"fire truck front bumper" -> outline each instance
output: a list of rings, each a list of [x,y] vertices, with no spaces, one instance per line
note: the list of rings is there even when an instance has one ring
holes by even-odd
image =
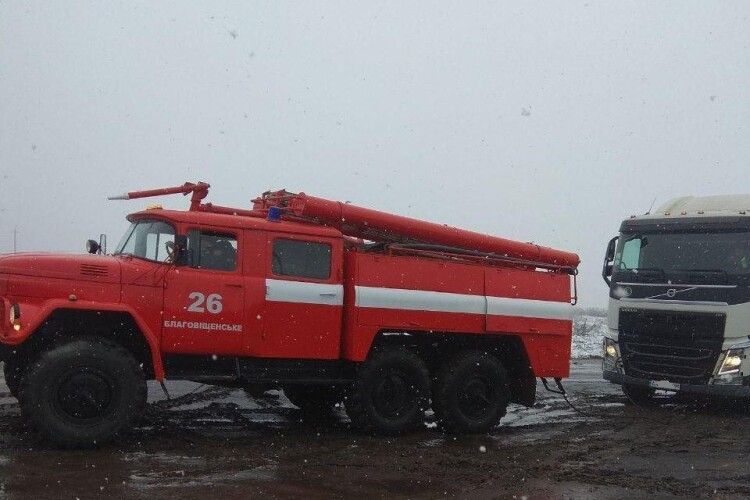
[[[725,384],[707,384],[703,385],[689,384],[679,384],[666,381],[662,381],[642,379],[629,376],[617,370],[603,370],[603,378],[613,383],[621,385],[629,385],[653,388],[659,390],[663,390],[685,394],[690,394],[741,399],[744,398],[750,399],[750,386],[745,385]]]

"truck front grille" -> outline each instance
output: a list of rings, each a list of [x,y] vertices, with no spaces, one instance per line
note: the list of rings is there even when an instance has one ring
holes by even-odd
[[[718,313],[705,313],[645,310],[622,308],[619,315],[619,344],[625,373],[634,377],[655,380],[667,380],[678,383],[706,384],[711,376],[721,350],[724,335],[725,315]]]

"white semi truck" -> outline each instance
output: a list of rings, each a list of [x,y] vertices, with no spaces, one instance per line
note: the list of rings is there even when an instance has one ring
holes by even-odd
[[[605,379],[622,386],[624,393],[639,405],[655,402],[655,391],[664,390],[672,392],[750,398],[750,247],[750,195],[734,196],[684,197],[672,200],[649,214],[631,217],[622,222],[619,235],[609,240],[602,274],[609,287],[608,330],[604,340],[603,374]]]

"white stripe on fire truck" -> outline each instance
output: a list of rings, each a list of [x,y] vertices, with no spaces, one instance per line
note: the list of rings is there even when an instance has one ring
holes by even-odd
[[[523,317],[562,320],[572,320],[573,310],[573,306],[567,302],[558,302],[529,299],[511,298],[488,296],[488,304],[487,315],[493,315]]]
[[[414,290],[390,288],[355,286],[355,305],[359,307],[389,309],[396,309],[439,312],[466,313],[475,314],[485,314],[487,309],[486,297],[482,295],[473,295],[421,290]]]
[[[314,283],[306,282],[266,279],[266,301],[334,305],[343,305],[343,285]]]
[[[374,287],[355,286],[355,303],[357,307],[458,313],[479,314],[565,320],[572,319],[573,307],[568,303],[516,298],[511,298],[430,291]]]
[[[355,286],[355,306],[365,308],[395,309],[421,311],[493,315],[563,320],[572,320],[573,307],[568,303],[516,298],[511,298],[420,290],[376,287]],[[266,279],[266,301],[301,303],[343,306],[343,285]]]

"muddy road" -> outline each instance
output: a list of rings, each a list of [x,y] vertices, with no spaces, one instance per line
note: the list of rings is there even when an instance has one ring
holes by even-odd
[[[17,404],[0,381],[0,498],[247,498],[252,496],[321,498],[342,497],[397,497],[430,498],[453,496],[472,498],[584,498],[699,497],[740,498],[750,496],[750,412],[739,405],[677,402],[658,408],[642,408],[627,404],[616,387],[601,380],[598,360],[575,360],[572,379],[566,384],[574,404],[585,414],[574,412],[559,396],[542,392],[534,409],[512,407],[500,426],[491,435],[454,437],[440,433],[429,420],[422,432],[396,439],[363,436],[352,432],[342,411],[326,423],[301,422],[302,415],[280,393],[272,392],[261,398],[247,398],[242,391],[183,383],[171,383],[172,400],[166,401],[159,386],[150,386],[150,408],[144,421],[133,433],[98,451],[58,451],[39,442],[23,425]]]

